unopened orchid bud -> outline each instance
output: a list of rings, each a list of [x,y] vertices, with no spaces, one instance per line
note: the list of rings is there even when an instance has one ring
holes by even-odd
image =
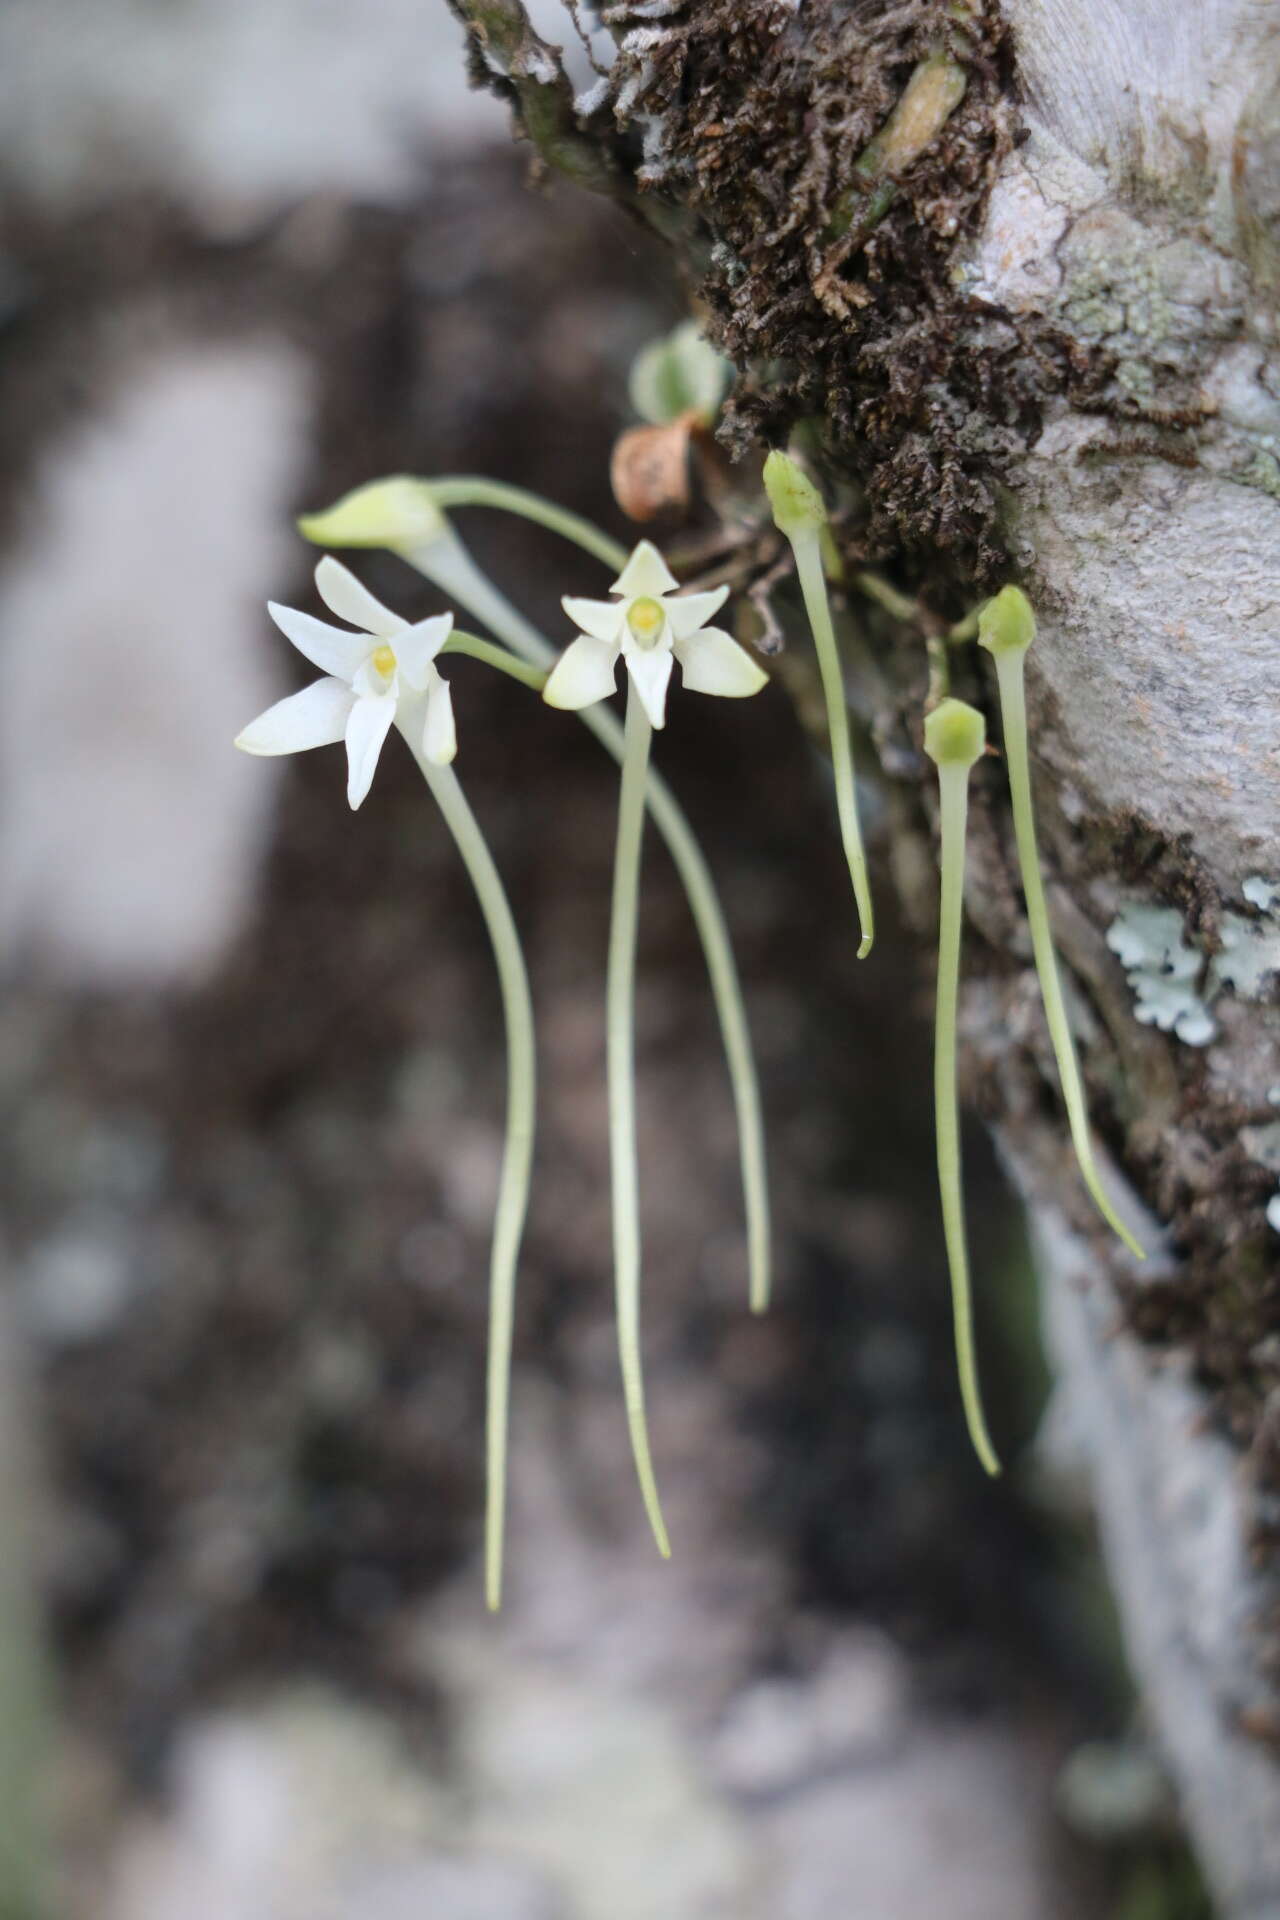
[[[326,510],[298,518],[298,528],[309,541],[328,547],[378,547],[400,552],[425,546],[447,533],[447,521],[432,497],[431,483],[408,476],[396,476],[365,484],[346,494]]]
[[[827,512],[819,491],[796,461],[780,449],[773,449],[764,461],[763,478],[776,526],[789,540],[808,532],[816,532],[827,523]]]
[[[1018,586],[1008,585],[982,607],[978,617],[978,643],[995,657],[1013,653],[1025,653],[1035,638],[1036,624],[1034,612],[1025,593]]]
[[[985,749],[985,721],[981,712],[964,702],[952,697],[941,701],[926,718],[924,730],[925,751],[939,767],[960,766],[968,769],[980,758]]]

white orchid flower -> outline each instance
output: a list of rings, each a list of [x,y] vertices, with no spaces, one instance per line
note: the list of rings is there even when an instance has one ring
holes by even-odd
[[[315,568],[315,585],[328,609],[360,631],[333,626],[302,611],[269,602],[268,613],[289,641],[327,676],[275,704],[247,726],[234,742],[242,751],[262,755],[286,754],[346,740],[348,760],[348,801],[353,810],[359,807],[369,790],[383,743],[393,723],[421,702],[423,713],[421,732],[415,742],[428,762],[443,767],[454,759],[457,747],[450,689],[434,663],[453,630],[453,614],[446,613],[412,624],[382,605],[344,565],[328,555]]]
[[[583,709],[616,691],[616,662],[621,654],[652,727],[662,728],[673,659],[680,663],[685,688],[730,698],[753,695],[767,683],[767,676],[728,634],[706,625],[728,597],[728,586],[682,596],[658,549],[646,539],[637,545],[610,591],[620,598],[606,602],[566,597],[561,604],[579,631],[552,671],[543,694],[548,704],[563,709]]]

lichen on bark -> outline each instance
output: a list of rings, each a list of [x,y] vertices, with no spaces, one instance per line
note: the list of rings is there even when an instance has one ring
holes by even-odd
[[[723,431],[735,453],[798,433],[827,486],[848,577],[872,561],[930,617],[957,618],[990,583],[1019,578],[1041,618],[1028,678],[1037,789],[1057,941],[1071,976],[1095,1124],[1161,1237],[1161,1256],[1141,1278],[1115,1268],[1082,1211],[1050,1091],[999,768],[981,768],[974,795],[969,1081],[1041,1219],[1078,1230],[1099,1288],[1134,1333],[1190,1363],[1209,1412],[1249,1453],[1254,1548],[1270,1557],[1280,1483],[1280,1237],[1266,1219],[1272,1174],[1250,1151],[1280,1080],[1280,1015],[1273,990],[1215,1001],[1213,1042],[1202,1049],[1143,1024],[1105,932],[1129,903],[1177,909],[1198,949],[1212,956],[1252,874],[1272,878],[1280,835],[1280,485],[1280,357],[1275,316],[1280,16],[1247,0],[1014,0],[961,7],[920,0],[643,0],[605,8],[618,57],[581,130],[610,154],[611,191],[667,234],[702,322],[739,368]],[[1280,1857],[1209,1774],[1222,1758],[1203,1737],[1242,1672],[1280,1726],[1280,1589],[1239,1593],[1220,1646],[1199,1654],[1156,1705],[1209,1855],[1240,1868],[1218,1877],[1231,1913],[1277,1911]],[[876,605],[845,618],[852,697],[880,758],[900,877],[928,864],[917,709],[927,686],[921,636]],[[1137,1484],[1122,1459],[1097,1473],[1121,1598],[1143,1590],[1124,1562],[1147,1551],[1121,1511]],[[924,144],[888,148],[930,62],[951,62]],[[990,707],[977,665],[954,658],[955,692]],[[778,670],[803,712],[806,680],[798,649]],[[1079,1284],[1076,1257],[1046,1271],[1047,1293]],[[1118,1423],[1145,1417],[1138,1393]]]

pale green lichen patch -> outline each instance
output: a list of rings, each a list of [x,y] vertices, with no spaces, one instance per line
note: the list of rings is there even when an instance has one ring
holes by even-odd
[[[1107,943],[1124,966],[1136,1003],[1136,1018],[1196,1047],[1207,1045],[1218,1031],[1208,1008],[1224,989],[1246,999],[1260,999],[1270,992],[1273,977],[1280,974],[1280,885],[1252,875],[1242,886],[1244,900],[1259,910],[1261,918],[1224,912],[1219,929],[1220,949],[1211,959],[1187,940],[1178,910],[1138,902],[1125,906],[1107,931]]]
[[[1248,464],[1234,476],[1239,484],[1251,487],[1274,498],[1280,499],[1280,463],[1272,453],[1259,447],[1254,453]]]
[[[1206,245],[1190,240],[1165,242],[1144,222],[1109,205],[1090,208],[1075,221],[1054,253],[1063,271],[1055,303],[1060,320],[1073,335],[1111,360],[1107,378],[1111,398],[1124,416],[1168,421],[1181,414],[1187,427],[1217,411],[1205,387],[1222,343],[1233,341],[1240,327],[1247,289],[1237,266]],[[1249,466],[1250,450],[1247,446],[1231,463],[1242,483],[1262,484]],[[1182,464],[1190,464],[1199,447],[1178,447]]]
[[[1122,391],[1134,399],[1146,403],[1154,402],[1157,383],[1152,368],[1144,361],[1125,357],[1118,362],[1115,372],[1116,383]]]
[[[1226,985],[1244,998],[1259,999],[1269,992],[1272,977],[1280,973],[1280,884],[1256,875],[1245,880],[1241,889],[1245,902],[1259,910],[1260,919],[1231,913],[1224,914],[1221,927],[1222,951],[1210,962],[1209,979],[1214,992]]]
[[[1135,1014],[1140,1024],[1153,1025],[1192,1046],[1206,1046],[1215,1036],[1217,1028],[1196,987],[1204,968],[1204,956],[1186,943],[1181,915],[1174,909],[1134,903],[1123,908],[1106,933],[1107,943],[1123,964],[1136,1001]]]
[[[1232,914],[1225,914],[1221,926],[1222,951],[1210,963],[1209,978],[1211,989],[1228,986],[1244,998],[1257,999],[1262,997],[1272,976],[1280,973],[1280,920],[1273,917],[1262,923]]]

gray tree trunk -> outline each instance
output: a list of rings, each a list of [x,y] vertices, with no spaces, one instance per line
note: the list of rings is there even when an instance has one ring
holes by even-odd
[[[626,201],[670,241],[712,331],[741,365],[736,434],[782,438],[797,419],[818,417],[818,460],[851,507],[840,529],[847,559],[874,560],[950,615],[999,578],[1021,578],[1041,616],[1028,674],[1044,857],[1096,1115],[1154,1257],[1141,1269],[1106,1240],[1082,1199],[1051,1082],[999,779],[984,791],[971,858],[975,961],[966,1017],[970,1072],[1035,1221],[1062,1419],[1088,1466],[1133,1661],[1216,1895],[1232,1920],[1280,1914],[1280,1594],[1272,1562],[1280,1460],[1280,1202],[1266,1220],[1280,1171],[1280,376],[1274,296],[1280,272],[1280,10],[1263,0],[1011,0],[996,10],[815,0],[667,0],[605,9],[618,48],[607,83],[575,106],[556,59],[511,0],[452,0],[468,28],[476,77],[504,92],[548,165]],[[894,783],[901,845],[923,827],[924,772],[906,703],[924,690],[921,658],[860,616],[849,688]],[[869,210],[867,158],[915,63],[942,52],[966,74],[964,102],[877,181],[889,202]],[[964,662],[958,691],[984,698],[980,669]]]
[[[1254,1402],[1238,1423],[1264,1479],[1274,1486],[1276,1232],[1263,1226],[1259,1161],[1272,1158],[1280,1040],[1273,971],[1241,982],[1212,1002],[1215,1037],[1203,1050],[1136,1024],[1124,981],[1097,935],[1125,898],[1174,907],[1205,949],[1228,934],[1276,947],[1274,922],[1243,927],[1245,881],[1280,879],[1280,386],[1274,299],[1280,175],[1280,12],[1238,0],[1203,5],[1167,0],[1027,0],[1011,8],[1030,140],[1003,165],[979,248],[983,290],[1106,331],[1136,372],[1166,363],[1211,407],[1178,465],[1125,444],[1109,421],[1061,407],[1015,472],[1012,523],[1027,552],[1030,591],[1045,614],[1033,708],[1042,764],[1065,815],[1053,843],[1082,924],[1069,956],[1123,1063],[1124,1160],[1163,1224],[1168,1275],[1124,1278],[1178,1302],[1195,1289],[1192,1350],[1227,1403]],[[1096,1245],[1065,1226],[1054,1183],[1055,1144],[1031,1145],[1015,1119],[1000,1134],[1037,1219],[1051,1347],[1078,1447],[1090,1465],[1105,1549],[1134,1666],[1223,1913],[1257,1920],[1280,1913],[1280,1776],[1275,1765],[1277,1589],[1271,1557],[1255,1550],[1270,1496],[1221,1437],[1180,1356],[1150,1353],[1116,1331],[1115,1298]],[[1113,865],[1116,830],[1150,835],[1151,875]]]

